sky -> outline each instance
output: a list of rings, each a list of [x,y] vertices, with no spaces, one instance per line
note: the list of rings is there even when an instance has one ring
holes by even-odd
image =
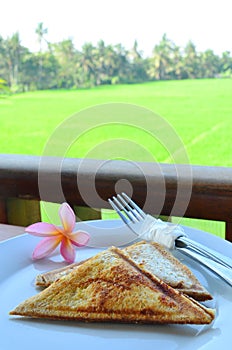
[[[193,41],[198,51],[203,51],[207,49],[213,49],[215,53],[219,54],[224,51],[232,51],[232,16],[232,0],[128,0],[12,0],[0,0],[0,35],[5,38],[18,31],[23,45],[34,51],[40,50],[35,30],[39,22],[43,22],[44,27],[48,29],[47,40],[51,42],[58,42],[68,38],[72,38],[78,50],[86,42],[91,42],[95,45],[101,39],[107,44],[113,44],[121,43],[128,49],[133,46],[134,40],[138,40],[138,46],[145,56],[150,55],[154,47],[160,40],[164,33],[180,47],[184,47],[189,40]]]

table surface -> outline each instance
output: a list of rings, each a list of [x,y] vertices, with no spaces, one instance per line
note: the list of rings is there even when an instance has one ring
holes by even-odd
[[[15,237],[24,233],[25,233],[25,228],[21,226],[17,226],[2,224],[0,224],[0,242],[5,240],[8,239]]]

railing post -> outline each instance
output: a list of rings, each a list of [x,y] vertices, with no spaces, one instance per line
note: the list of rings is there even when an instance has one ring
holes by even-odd
[[[40,202],[36,200],[25,199],[17,198],[9,198],[6,203],[7,211],[7,223],[12,225],[23,226],[27,226],[31,224],[36,222],[41,221]]]
[[[74,210],[76,215],[77,215],[77,219],[84,220],[82,221],[90,220],[94,220],[101,219],[101,211],[100,209],[98,210],[92,208],[81,206],[74,206]]]
[[[226,240],[230,241],[231,243],[232,241],[232,222],[226,222],[226,229],[225,236]]]
[[[6,201],[4,198],[0,198],[0,223],[7,224],[7,216]]]

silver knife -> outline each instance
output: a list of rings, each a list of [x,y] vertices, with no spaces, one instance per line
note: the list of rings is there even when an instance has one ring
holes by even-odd
[[[176,247],[177,250],[183,254],[193,259],[198,262],[199,262],[204,266],[206,267],[219,277],[225,282],[232,287],[232,269],[223,265],[222,265],[211,259],[197,253],[193,250],[182,247],[180,248]]]

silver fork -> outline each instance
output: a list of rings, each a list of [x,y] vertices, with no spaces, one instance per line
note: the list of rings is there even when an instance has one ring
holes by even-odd
[[[220,277],[232,287],[232,259],[226,258],[221,254],[197,242],[190,239],[184,235],[180,235],[175,241],[175,248],[185,255],[199,262],[206,267],[216,274]],[[124,193],[120,194],[108,200],[113,209],[117,212],[120,217],[129,228],[139,237],[138,228],[138,223],[142,223],[146,220],[147,215],[141,208]]]

